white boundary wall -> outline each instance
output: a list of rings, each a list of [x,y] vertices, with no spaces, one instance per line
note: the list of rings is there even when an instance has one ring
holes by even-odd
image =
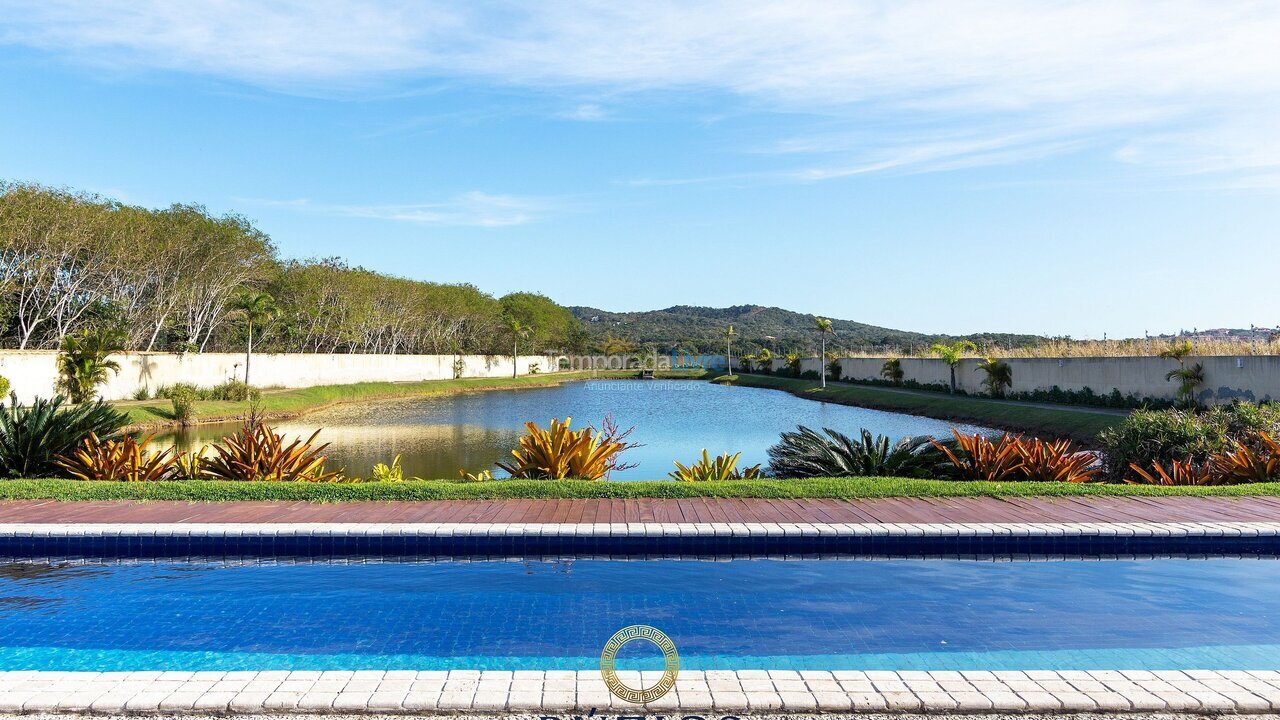
[[[1166,373],[1178,367],[1176,360],[1150,357],[1096,357],[1088,358],[1004,358],[1013,370],[1013,392],[1049,390],[1056,385],[1064,391],[1090,388],[1099,395],[1109,394],[1116,388],[1121,394],[1160,399],[1175,399],[1178,382],[1166,380]],[[1206,382],[1197,391],[1197,399],[1203,404],[1227,403],[1235,399],[1254,401],[1280,400],[1280,356],[1207,356],[1186,358],[1187,365],[1202,363]],[[941,359],[902,358],[901,363],[906,378],[922,383],[949,384],[949,369]],[[878,380],[886,358],[839,358],[842,379]],[[957,387],[971,394],[985,394],[981,383],[986,375],[977,369],[978,359],[964,359],[956,368]],[[818,372],[819,368],[817,357],[802,360],[802,370]]]
[[[251,379],[254,386],[296,388],[373,381],[406,382],[454,378],[455,355],[304,354],[254,354],[251,362]],[[186,383],[208,388],[232,378],[244,379],[244,353],[124,353],[111,357],[122,366],[120,372],[98,389],[106,400],[129,400],[140,387],[154,392],[158,387]],[[50,397],[56,381],[56,351],[0,351],[0,375],[6,377],[22,402],[30,402],[34,396]],[[510,377],[513,373],[511,356],[463,355],[463,377]],[[540,373],[555,372],[558,366],[555,357],[521,356],[518,360],[519,374],[525,375],[536,365]]]

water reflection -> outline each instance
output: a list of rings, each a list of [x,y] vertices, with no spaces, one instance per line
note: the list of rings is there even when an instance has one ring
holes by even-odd
[[[575,382],[556,387],[341,405],[275,426],[289,436],[305,436],[323,427],[318,441],[329,442],[330,467],[346,466],[347,473],[367,477],[374,465],[400,455],[406,475],[433,478],[456,478],[459,467],[476,471],[508,457],[527,420],[545,424],[552,418],[573,416],[575,426],[599,422],[610,413],[621,428],[637,427],[630,439],[644,445],[628,453],[627,459],[640,465],[615,475],[614,479],[660,479],[673,468],[672,460],[692,461],[704,447],[712,453],[741,452],[744,464],[767,463],[766,449],[777,441],[779,433],[803,424],[815,427],[830,427],[853,435],[862,427],[894,437],[905,435],[949,435],[950,422],[812,401],[771,390],[724,386],[695,381],[633,381]],[[236,423],[192,427],[159,439],[189,451],[215,441],[238,428]],[[960,426],[971,432],[982,428]]]

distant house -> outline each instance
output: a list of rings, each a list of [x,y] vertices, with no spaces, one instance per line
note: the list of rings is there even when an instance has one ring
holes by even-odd
[[[590,318],[590,322],[592,323],[596,323],[600,321],[600,317],[597,315],[595,315]]]

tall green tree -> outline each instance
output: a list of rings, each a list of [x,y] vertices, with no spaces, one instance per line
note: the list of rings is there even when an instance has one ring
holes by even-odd
[[[502,317],[509,328],[512,320],[527,330],[526,340],[536,346],[534,350],[541,352],[549,350],[564,351],[579,340],[575,328],[581,328],[581,322],[566,309],[545,296],[537,293],[518,292],[506,295],[499,299]]]
[[[733,374],[732,353],[732,343],[733,339],[736,335],[733,325],[730,323],[724,333],[726,344],[727,371],[729,374]]]
[[[254,326],[261,327],[277,317],[281,313],[274,300],[270,294],[263,292],[245,292],[235,298],[230,305],[231,312],[229,316],[244,323],[247,331],[247,339],[244,381],[246,385],[250,384],[250,365],[253,348]]]
[[[815,327],[820,336],[821,344],[820,360],[821,386],[825,389],[827,377],[826,352],[826,347],[827,335],[834,333],[832,320],[819,317],[815,317]]]
[[[532,329],[513,318],[508,318],[508,326],[512,334],[513,379],[518,376],[518,362],[520,346],[520,341],[527,341],[532,333]]]
[[[950,368],[950,391],[953,395],[957,390],[956,368],[965,353],[976,351],[977,347],[972,341],[962,340],[950,344],[936,343],[930,347],[930,352],[940,357]]]

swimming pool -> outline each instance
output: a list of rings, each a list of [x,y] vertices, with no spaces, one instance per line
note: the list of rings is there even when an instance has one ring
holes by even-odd
[[[952,560],[669,560],[627,561],[593,560],[403,563],[233,563],[0,564],[0,670],[529,669],[594,670],[604,641],[618,628],[635,623],[657,626],[675,640],[685,669],[951,670],[956,669],[1273,669],[1280,664],[1280,561],[1220,558],[1027,562]],[[619,658],[622,668],[653,668],[658,660],[636,650]]]

